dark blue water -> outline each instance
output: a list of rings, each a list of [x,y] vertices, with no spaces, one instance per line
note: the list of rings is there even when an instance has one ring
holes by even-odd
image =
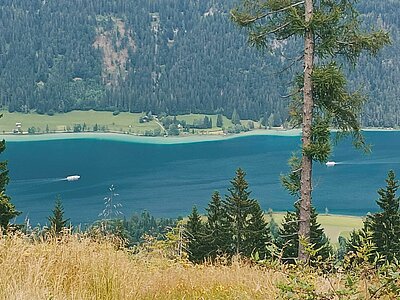
[[[224,195],[237,167],[245,168],[253,197],[257,198],[265,210],[271,208],[276,211],[291,209],[293,200],[280,185],[279,174],[287,172],[287,159],[300,143],[300,137],[258,136],[251,136],[221,141],[181,144],[149,144],[89,139],[24,142],[8,142],[4,157],[8,159],[11,181],[7,190],[17,208],[23,212],[18,221],[28,217],[33,224],[46,222],[46,217],[50,215],[56,195],[61,195],[66,215],[74,223],[85,223],[93,221],[104,208],[103,198],[108,194],[109,185],[114,184],[119,195],[116,199],[123,205],[122,211],[128,217],[134,212],[139,212],[146,209],[156,216],[171,217],[188,214],[193,205],[197,205],[202,211],[207,204],[213,191],[218,190]],[[314,204],[321,213],[328,207],[330,213],[361,215],[376,210],[377,189],[385,185],[384,180],[389,169],[400,170],[400,132],[367,132],[366,137],[373,146],[373,154],[367,155],[352,148],[349,142],[342,142],[335,150],[332,160],[347,163],[330,168],[317,164],[314,173]],[[57,180],[76,173],[82,177],[79,181],[70,182]]]

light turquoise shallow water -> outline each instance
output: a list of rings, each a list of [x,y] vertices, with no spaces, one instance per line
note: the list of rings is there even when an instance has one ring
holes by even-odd
[[[287,170],[286,163],[287,159],[300,143],[300,137],[266,136],[258,135],[225,140],[196,143],[174,144],[155,144],[121,141],[110,141],[86,138],[78,139],[20,142],[8,142],[6,151],[2,158],[8,158],[11,181],[7,191],[19,210],[24,211],[19,221],[28,216],[33,224],[44,223],[51,213],[56,195],[60,194],[63,200],[66,215],[74,223],[84,223],[93,221],[103,209],[103,198],[107,196],[108,186],[115,184],[119,196],[115,199],[123,205],[122,211],[128,217],[133,213],[146,209],[156,216],[172,217],[189,213],[193,205],[197,205],[202,212],[208,202],[213,191],[218,190],[224,195],[237,167],[245,168],[253,197],[257,198],[265,210],[271,208],[276,211],[291,209],[293,200],[282,188],[279,181],[279,175]],[[367,132],[366,137],[373,146],[373,153],[367,156],[351,148],[350,143],[344,142],[336,148],[332,160],[346,163],[329,168],[317,164],[314,174],[314,203],[318,210],[324,212],[327,207],[330,213],[360,215],[376,210],[377,189],[385,184],[384,180],[389,169],[400,170],[400,132]],[[70,182],[60,179],[77,174],[82,177],[79,181]]]

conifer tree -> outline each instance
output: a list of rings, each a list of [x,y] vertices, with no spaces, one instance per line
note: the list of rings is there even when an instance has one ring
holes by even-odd
[[[276,243],[278,248],[282,250],[282,261],[292,263],[297,257],[299,245],[299,238],[298,234],[299,226],[299,218],[300,214],[299,209],[299,205],[298,201],[295,205],[295,211],[293,212],[288,211],[285,216],[282,222],[282,226],[279,230],[279,235]],[[310,231],[311,235],[309,241],[310,245],[313,245],[313,249],[319,249],[316,256],[320,256],[323,259],[327,259],[332,252],[332,249],[328,239],[323,229],[317,220],[318,214],[313,206],[312,209],[310,224]]]
[[[231,120],[232,124],[236,125],[240,125],[241,124],[240,117],[236,109],[234,109],[232,115]]]
[[[11,204],[10,197],[5,194],[3,190],[0,193],[0,228],[6,229],[8,227],[10,220],[17,216],[21,214],[21,212],[17,211],[14,205],[15,204]]]
[[[223,127],[223,119],[221,114],[218,114],[217,117],[216,126],[220,128]]]
[[[261,253],[265,253],[265,241],[269,238],[267,226],[263,218],[261,210],[256,200],[249,197],[251,193],[248,189],[248,184],[245,178],[246,173],[240,168],[236,170],[236,175],[231,182],[232,187],[228,188],[229,193],[223,203],[227,214],[227,219],[230,224],[231,230],[231,236],[232,254],[249,256],[251,252],[258,251]]]
[[[3,160],[0,164],[0,228],[6,229],[11,219],[21,214],[21,212],[17,211],[14,205],[10,202],[10,197],[5,194],[5,190],[9,180],[8,172],[7,167],[7,162]],[[5,149],[6,145],[3,139],[0,143],[0,155]],[[0,119],[2,116],[0,114]]]
[[[228,252],[229,247],[230,235],[229,226],[225,209],[222,202],[219,192],[215,191],[212,196],[211,200],[208,205],[206,209],[207,213],[207,221],[205,225],[205,239],[206,251],[205,255],[213,259],[217,256]]]
[[[188,244],[189,260],[196,262],[200,262],[204,259],[205,255],[204,250],[204,230],[202,222],[196,206],[194,206],[191,213],[188,218],[188,221],[186,225],[186,229],[188,234],[188,238],[189,240]]]
[[[48,221],[50,222],[50,230],[52,234],[58,235],[63,229],[67,227],[67,222],[68,224],[69,219],[64,219],[64,209],[62,204],[61,197],[58,195],[56,198],[55,206],[53,210],[52,209],[53,215],[48,217]]]
[[[372,240],[375,245],[377,254],[378,253],[387,260],[392,262],[394,258],[400,260],[400,213],[399,206],[400,198],[395,195],[399,187],[398,180],[396,180],[394,171],[390,170],[386,182],[386,188],[382,188],[378,190],[379,198],[376,202],[381,209],[381,211],[372,215],[368,215],[365,224],[366,229],[371,231],[372,235]]]
[[[246,230],[245,233],[245,238],[244,255],[249,257],[254,254],[258,253],[259,258],[264,259],[269,255],[267,248],[267,244],[271,241],[271,237],[269,229],[268,224],[265,220],[264,213],[260,207],[259,203],[256,200],[251,207],[250,212],[250,216],[248,217]]]
[[[298,74],[293,94],[293,99],[290,110],[291,117],[294,124],[302,126],[301,200],[300,211],[299,235],[306,240],[310,239],[312,175],[312,161],[324,162],[328,159],[331,150],[329,126],[336,126],[341,133],[353,135],[355,146],[365,146],[361,133],[360,114],[365,98],[357,92],[348,92],[345,79],[341,65],[344,61],[354,65],[361,54],[367,52],[375,55],[382,47],[390,42],[388,34],[382,30],[369,33],[363,30],[354,5],[357,0],[322,0],[318,1],[308,0],[301,1],[293,0],[284,1],[280,0],[242,0],[239,8],[234,9],[231,13],[233,20],[239,25],[248,29],[250,45],[261,48],[274,49],[281,49],[271,42],[300,38],[305,42],[300,50],[301,54],[294,62],[303,61],[302,73]],[[303,263],[309,259],[304,247],[300,244],[298,256]]]

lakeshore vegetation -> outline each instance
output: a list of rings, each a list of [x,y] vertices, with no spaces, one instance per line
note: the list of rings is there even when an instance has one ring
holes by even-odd
[[[4,111],[0,111],[3,117],[0,127],[0,133],[7,134],[33,134],[56,133],[91,132],[109,132],[140,135],[155,136],[189,134],[212,134],[237,133],[254,129],[263,128],[271,128],[273,124],[271,118],[269,121],[262,119],[260,123],[250,120],[241,120],[238,115],[233,115],[233,120],[219,114],[212,115],[200,114],[192,114],[172,116],[162,115],[158,116],[154,116],[150,113],[132,113],[115,111],[111,112],[90,110],[88,111],[73,111],[65,113],[45,114],[12,112]]]

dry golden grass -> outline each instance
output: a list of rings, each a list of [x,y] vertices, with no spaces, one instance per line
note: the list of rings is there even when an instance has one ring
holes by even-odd
[[[131,254],[124,250],[116,250],[112,244],[105,242],[95,242],[87,238],[80,239],[76,236],[65,237],[62,241],[32,242],[25,237],[0,237],[0,299],[185,299],[275,299],[271,295],[277,294],[275,284],[283,275],[265,269],[252,267],[240,264],[229,266],[193,265],[188,263],[174,262],[154,253],[148,254]]]
[[[256,266],[241,262],[235,262],[230,265],[193,265],[184,261],[175,261],[167,258],[162,250],[152,248],[144,249],[134,254],[126,250],[116,250],[115,246],[106,241],[99,242],[77,235],[66,236],[60,241],[56,240],[33,242],[26,236],[4,236],[0,235],[0,299],[116,299],[275,299],[279,299],[278,283],[290,284],[293,280],[283,266],[272,268]],[[329,280],[314,273],[300,273],[296,275],[302,281],[314,286],[317,291],[328,291],[334,286],[339,288],[343,283],[338,275],[333,275]],[[293,299],[302,299],[295,295]]]

